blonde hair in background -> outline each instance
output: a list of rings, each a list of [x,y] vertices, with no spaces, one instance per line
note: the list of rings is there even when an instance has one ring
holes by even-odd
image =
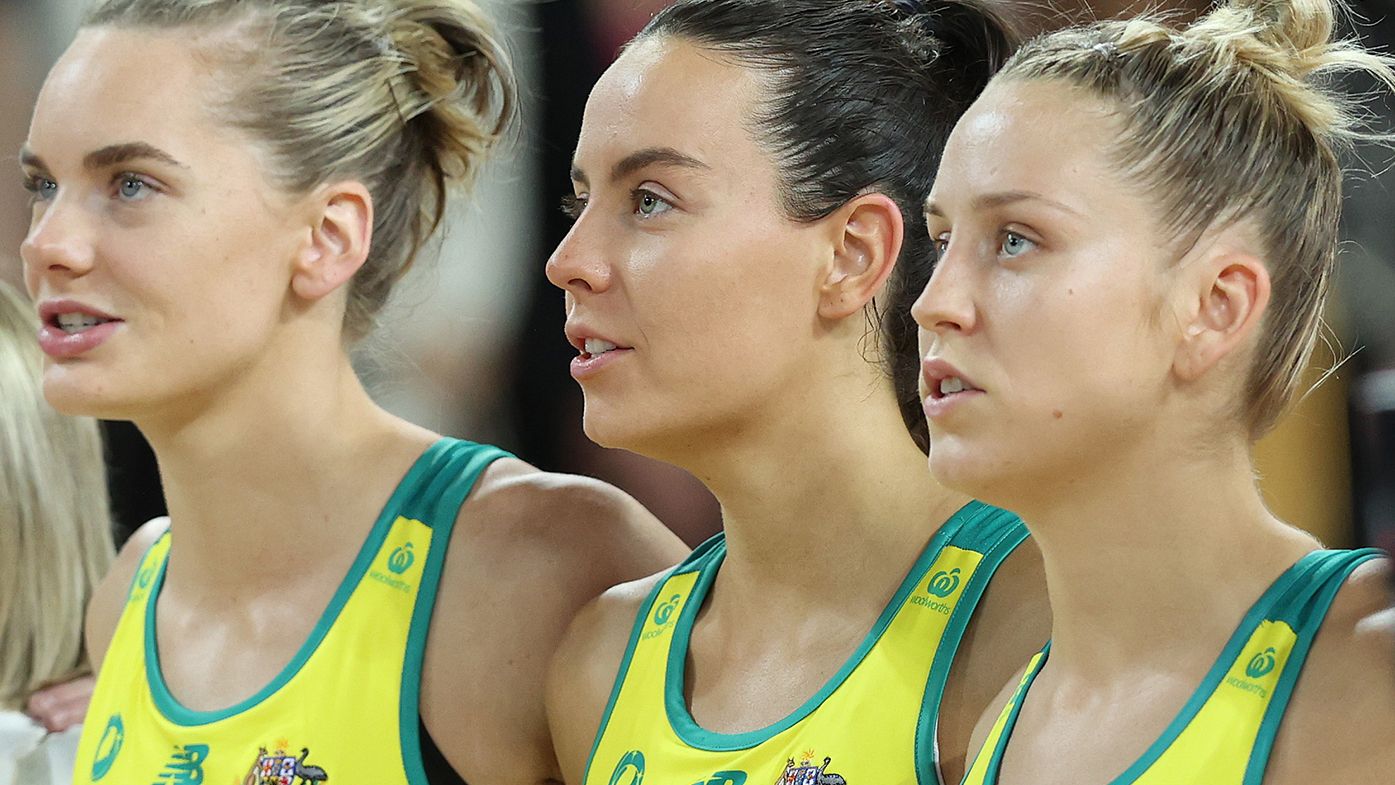
[[[482,10],[468,0],[101,0],[83,24],[162,29],[190,28],[204,36],[204,50],[223,67],[220,82],[228,87],[220,108],[229,123],[248,132],[265,153],[267,175],[289,193],[302,194],[339,179],[359,179],[370,191],[375,209],[372,250],[350,286],[344,327],[351,340],[369,333],[394,284],[406,273],[425,240],[441,223],[451,185],[466,186],[474,179],[487,152],[509,128],[516,103],[515,81],[508,57]]]
[[[1339,92],[1332,77],[1345,72],[1367,72],[1395,91],[1395,61],[1334,36],[1336,15],[1348,11],[1340,0],[1231,0],[1186,29],[1174,29],[1155,16],[1101,23],[1051,34],[1028,43],[1003,67],[1002,79],[1059,79],[1111,102],[1122,129],[1112,155],[1125,175],[1159,199],[1163,227],[1183,238],[1194,238],[1210,227],[1251,219],[1258,230],[1273,286],[1258,347],[1244,387],[1243,417],[1253,439],[1270,429],[1294,398],[1318,337],[1338,241],[1342,172],[1339,157],[1355,139],[1390,141],[1392,136],[1368,130],[1362,100]]]
[[[9,286],[0,281],[0,708],[14,708],[38,687],[77,675],[86,670],[83,630],[84,609],[96,582],[105,574],[113,558],[112,533],[101,441],[95,420],[60,415],[46,403],[42,393],[42,358],[35,337],[39,326],[28,304]]]

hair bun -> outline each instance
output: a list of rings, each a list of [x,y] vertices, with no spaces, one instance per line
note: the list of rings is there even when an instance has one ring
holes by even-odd
[[[406,96],[393,91],[403,123],[424,125],[426,148],[435,156],[440,171],[453,181],[466,183],[474,177],[475,162],[506,132],[514,115],[517,94],[506,51],[492,33],[492,24],[470,0],[393,0],[386,24],[386,37],[401,66],[400,74],[411,88]]]

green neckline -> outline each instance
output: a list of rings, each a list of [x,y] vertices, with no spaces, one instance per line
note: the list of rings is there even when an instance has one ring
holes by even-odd
[[[1288,590],[1316,560],[1329,551],[1308,552],[1282,573],[1250,607],[1194,692],[1157,739],[1124,771],[1109,781],[1108,785],[1130,785],[1156,762],[1176,740],[1218,688],[1258,626],[1266,617],[1276,599]],[[1031,686],[1046,663],[1051,645],[1049,641],[1042,650],[1036,668],[1019,687],[1013,698],[1014,706],[996,744],[984,778],[984,785],[997,785],[1002,759]]]
[[[209,711],[196,710],[185,707],[170,692],[163,678],[156,642],[156,603],[161,591],[169,556],[168,550],[163,557],[146,601],[144,637],[147,681],[157,710],[170,722],[183,726],[203,726],[243,713],[264,701],[285,686],[300,670],[316,650],[368,570],[397,516],[396,512],[411,495],[437,455],[448,448],[452,440],[443,438],[433,443],[413,464],[393,492],[321,617],[297,652],[277,676],[253,695],[225,709]]]
[[[671,728],[686,745],[706,751],[724,752],[748,749],[764,742],[804,720],[841,686],[872,649],[944,547],[961,527],[965,518],[985,505],[972,500],[949,518],[930,539],[863,641],[845,663],[817,692],[785,718],[767,727],[738,733],[721,733],[702,728],[691,716],[684,695],[686,664],[692,629],[725,555],[725,542],[713,548],[690,593],[674,630],[665,671],[665,708]]]

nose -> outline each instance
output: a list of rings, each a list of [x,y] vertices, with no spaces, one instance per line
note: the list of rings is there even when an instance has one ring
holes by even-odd
[[[967,253],[958,253],[952,244],[941,256],[927,285],[913,305],[911,314],[922,330],[937,333],[952,332],[972,332],[976,326],[977,314],[973,292],[974,284],[972,260]]]
[[[603,261],[603,255],[597,247],[595,237],[597,230],[584,212],[550,256],[545,269],[547,278],[551,283],[574,297],[603,292],[611,286],[611,270],[609,265]]]
[[[83,276],[92,270],[95,262],[95,249],[85,229],[78,205],[64,203],[61,198],[36,211],[25,239],[21,244],[20,253],[24,265],[26,281],[31,291],[35,290],[39,279],[54,276],[73,278]]]

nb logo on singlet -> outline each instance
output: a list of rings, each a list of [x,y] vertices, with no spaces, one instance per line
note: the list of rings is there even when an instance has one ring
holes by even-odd
[[[201,785],[204,781],[203,762],[208,758],[209,746],[202,744],[177,745],[171,759],[165,766],[164,770],[158,775],[153,785]]]

